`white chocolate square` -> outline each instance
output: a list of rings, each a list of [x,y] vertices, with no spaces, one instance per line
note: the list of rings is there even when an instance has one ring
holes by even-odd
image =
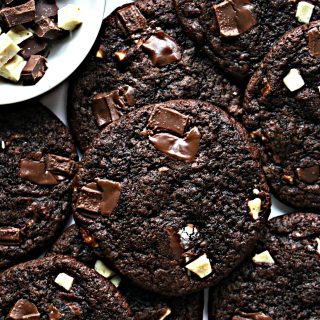
[[[73,284],[74,280],[74,278],[64,273],[61,273],[56,277],[55,281],[58,285],[62,287],[68,291],[70,290]]]
[[[210,260],[208,259],[206,254],[204,254],[192,262],[187,265],[186,266],[187,269],[196,274],[201,278],[203,278],[207,276],[212,273],[212,268],[210,262]]]
[[[248,201],[248,206],[250,210],[249,214],[251,215],[254,220],[257,220],[259,218],[259,214],[261,210],[262,200],[259,198],[255,198],[255,199]]]
[[[275,262],[272,257],[268,250],[265,251],[259,254],[256,254],[252,259],[254,263],[258,264],[262,264],[271,265],[275,264]]]
[[[17,25],[9,30],[7,33],[7,34],[15,44],[18,44],[22,42],[31,37],[32,37],[33,33],[29,30],[25,28],[25,27],[21,25]]]
[[[119,287],[121,280],[120,276],[116,275],[118,276],[114,276],[110,281],[115,287]]]
[[[283,79],[283,81],[287,88],[292,92],[293,92],[300,89],[301,88],[305,85],[305,83],[298,69],[291,69],[287,76]]]
[[[0,35],[0,67],[2,66],[15,56],[20,50],[19,46],[17,46],[7,34],[4,33]]]
[[[115,275],[115,273],[104,264],[101,260],[97,260],[94,267],[95,271],[104,277],[108,279]]]
[[[82,23],[81,12],[79,7],[73,4],[69,4],[64,7],[58,10],[58,27],[64,30],[71,31],[75,29],[76,27]]]
[[[312,13],[313,15],[314,5],[308,2],[304,1],[300,1],[298,4],[296,13],[296,17],[299,22],[304,23],[309,23],[311,19]]]
[[[0,76],[14,82],[18,82],[20,79],[22,71],[25,66],[27,62],[21,57],[17,55],[10,60],[0,68]]]

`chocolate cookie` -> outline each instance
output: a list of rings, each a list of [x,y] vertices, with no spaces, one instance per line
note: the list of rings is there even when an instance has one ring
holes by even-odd
[[[316,209],[320,209],[320,176],[319,172],[320,160],[319,148],[320,142],[320,110],[318,106],[320,79],[320,39],[319,22],[314,23],[298,28],[287,34],[277,42],[249,83],[246,94],[244,106],[245,111],[244,122],[252,137],[258,144],[262,151],[262,159],[267,179],[275,194],[284,202],[294,207]]]
[[[149,104],[174,99],[195,98],[211,102],[235,115],[242,113],[239,106],[240,94],[239,89],[228,81],[212,64],[206,57],[197,51],[191,41],[184,36],[173,8],[171,1],[159,0],[142,0],[120,7],[104,21],[101,32],[91,53],[71,81],[68,110],[70,125],[80,146],[83,151],[101,129],[124,114],[137,108]]]
[[[71,183],[75,172],[77,156],[70,133],[60,120],[44,107],[34,102],[29,102],[18,105],[2,106],[0,110],[0,239],[0,269],[19,261],[28,259],[37,254],[56,237],[64,222],[69,215],[71,202]]]
[[[136,110],[105,128],[86,153],[76,178],[73,201],[74,217],[79,225],[92,237],[99,248],[98,254],[112,262],[117,269],[141,287],[167,295],[185,295],[216,283],[231,272],[251,251],[269,214],[270,202],[268,187],[258,161],[258,151],[250,144],[245,130],[224,112],[211,104],[196,100],[177,100],[144,107]]]
[[[203,316],[203,294],[202,292],[179,298],[169,298],[148,292],[133,285],[127,279],[121,279],[118,289],[125,297],[134,314],[135,319],[147,319],[186,320],[202,320]],[[75,225],[71,225],[57,241],[49,252],[49,255],[66,255],[71,256],[91,267],[99,271],[108,270],[104,275],[112,280],[118,281],[118,277],[106,265],[102,262],[98,261],[99,258],[94,253],[90,245],[85,242],[91,243],[92,239],[86,235],[82,229],[82,236],[79,228]]]
[[[210,319],[229,320],[267,320],[316,319],[320,318],[319,278],[320,266],[319,262],[320,248],[320,215],[311,213],[294,213],[289,215],[275,218],[269,221],[267,235],[254,256],[245,262],[243,266],[216,290],[212,292],[210,304],[211,304]]]
[[[126,301],[111,283],[91,269],[69,257],[61,256],[54,256],[31,261],[17,265],[7,270],[0,275],[0,318],[9,320],[28,319],[40,320],[41,319],[63,320],[80,319],[90,320],[97,319],[102,320],[117,319],[132,319],[131,312]]]
[[[310,21],[320,19],[320,6],[318,1],[314,0],[301,1],[275,0],[270,1],[260,0],[174,0],[178,15],[187,35],[191,38],[199,45],[203,46],[205,51],[215,63],[225,70],[243,81],[247,77],[253,74],[256,69],[275,41],[281,36],[292,29]]]

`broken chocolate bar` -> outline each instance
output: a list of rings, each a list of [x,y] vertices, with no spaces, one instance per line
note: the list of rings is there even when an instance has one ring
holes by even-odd
[[[47,59],[40,55],[32,55],[26,65],[22,71],[21,77],[24,85],[33,85],[37,83],[44,75],[47,69]]]

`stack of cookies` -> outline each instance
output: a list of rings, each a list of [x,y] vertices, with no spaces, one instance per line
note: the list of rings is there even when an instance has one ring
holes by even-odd
[[[320,271],[320,150],[320,109],[317,102],[320,96],[320,20],[319,1],[257,0],[139,0],[119,8],[106,18],[92,51],[70,80],[68,115],[71,132],[52,114],[36,102],[1,108],[0,129],[0,268],[0,319],[156,319],[197,320],[203,317],[203,289],[209,288],[208,314],[210,320],[259,320],[320,319],[318,275]],[[296,212],[269,220],[272,193]],[[61,235],[71,211],[76,222]],[[83,158],[78,163],[75,147],[80,148]],[[45,249],[46,258],[34,260]]]

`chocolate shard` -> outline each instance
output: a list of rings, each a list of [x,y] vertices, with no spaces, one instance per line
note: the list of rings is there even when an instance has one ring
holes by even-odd
[[[310,55],[316,58],[319,58],[320,56],[320,30],[316,27],[308,31],[308,37],[309,49]]]
[[[40,314],[36,306],[36,305],[25,299],[21,299],[19,300],[18,300],[10,311],[6,318],[6,320],[19,320],[23,319],[34,320],[40,320]]]
[[[2,244],[6,244],[11,245],[18,244],[20,241],[20,230],[19,228],[9,227],[0,227],[0,243]]]
[[[300,180],[310,184],[316,183],[319,179],[320,175],[320,169],[319,165],[314,165],[314,166],[303,168],[298,168],[297,170],[297,174]]]
[[[271,320],[273,319],[269,316],[261,312],[249,313],[247,313],[239,311],[237,313],[240,315],[233,316],[232,320]]]
[[[54,185],[58,184],[58,181],[54,175],[50,172],[46,170],[46,168],[45,163],[39,162],[40,161],[26,160],[25,159],[20,161],[20,177],[33,183],[40,185]]]
[[[201,135],[197,127],[192,128],[187,134],[185,138],[180,138],[171,134],[167,133],[162,133],[156,134],[149,138],[150,142],[160,151],[168,155],[173,158],[183,161],[190,162],[194,162],[198,151],[201,138]]]
[[[212,6],[215,12],[219,26],[221,36],[228,37],[233,37],[238,36],[250,30],[257,22],[253,14],[253,6],[250,2],[250,0],[226,0],[218,4]]]
[[[182,53],[181,49],[174,39],[162,31],[160,31],[153,35],[149,38],[142,44],[142,48],[146,51],[149,56],[151,61],[154,66],[162,67],[175,62],[179,61],[182,57]]]
[[[47,17],[41,17],[36,23],[34,29],[35,33],[38,37],[53,40],[57,39],[65,35],[65,32],[57,26],[57,25],[51,18]]]
[[[37,83],[44,75],[47,69],[47,59],[40,55],[32,55],[25,66],[23,70],[22,69],[21,78],[22,80],[24,85],[33,85]]]
[[[73,176],[74,173],[77,165],[75,161],[68,158],[52,154],[48,154],[45,159],[46,166],[47,170],[53,173],[62,174],[64,174],[68,176]]]
[[[172,109],[167,108],[163,107],[159,107],[155,109],[148,122],[148,127],[155,129],[161,129],[176,133],[181,136],[183,136],[186,127],[189,119],[189,117],[182,114]]]
[[[56,17],[58,13],[58,7],[56,3],[56,0],[37,0],[36,3],[36,21],[37,21],[43,17]]]
[[[123,24],[125,28],[129,33],[133,33],[137,31],[145,29],[147,26],[147,21],[138,8],[133,4],[132,4],[120,9],[117,12],[120,20]]]
[[[169,226],[165,229],[169,237],[170,246],[174,259],[178,260],[182,257],[181,256],[184,251],[181,245],[180,237],[179,234],[175,231],[173,227]]]
[[[2,19],[6,24],[9,27],[11,27],[29,22],[35,21],[35,2],[36,1],[32,0],[27,1],[27,2],[17,6],[13,7],[8,7],[1,9],[0,14],[2,18]]]
[[[100,204],[102,200],[102,194],[101,192],[97,190],[97,186],[95,182],[94,185],[92,184],[87,185],[81,188],[79,196],[76,204],[76,208],[82,210],[90,212],[95,214],[99,212],[100,208]]]
[[[20,54],[23,58],[27,60],[33,55],[38,55],[47,56],[48,50],[48,44],[46,40],[45,39],[41,39],[37,37],[31,37],[20,44],[21,49]]]

